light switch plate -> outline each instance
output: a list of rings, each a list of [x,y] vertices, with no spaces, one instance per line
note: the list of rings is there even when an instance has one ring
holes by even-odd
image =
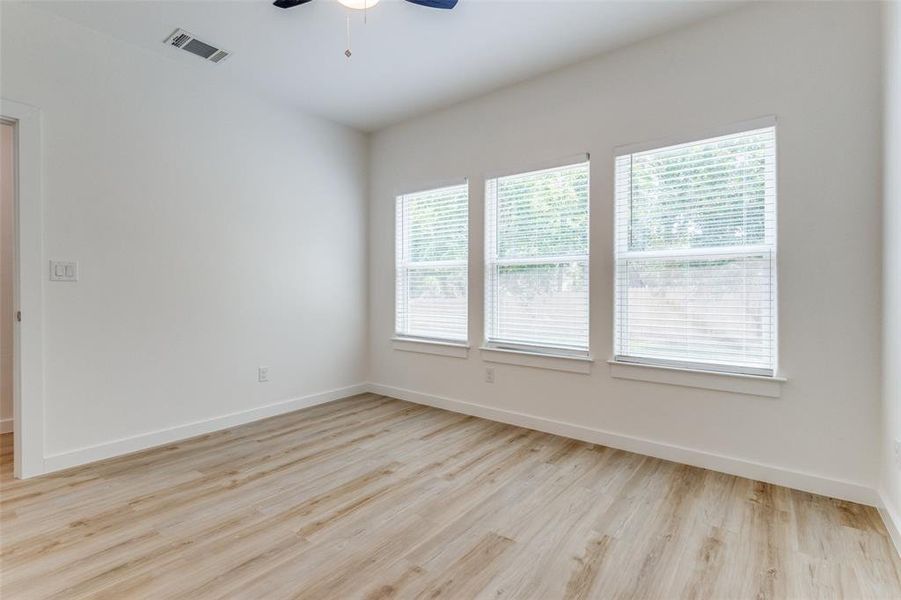
[[[57,281],[74,282],[78,280],[78,263],[74,261],[60,261],[50,260],[50,281]]]

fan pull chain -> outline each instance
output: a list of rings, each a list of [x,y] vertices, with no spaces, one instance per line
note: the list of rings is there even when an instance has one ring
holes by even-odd
[[[346,27],[347,47],[344,53],[347,59],[350,59],[352,55],[351,44],[351,38],[350,19],[349,15],[346,19]]]

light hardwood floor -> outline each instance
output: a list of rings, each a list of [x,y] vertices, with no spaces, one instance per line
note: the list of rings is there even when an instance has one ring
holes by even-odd
[[[901,598],[901,565],[875,509],[373,395],[363,395],[136,454],[27,481],[12,480],[11,435],[3,436],[0,512],[0,591],[4,600],[46,598],[464,598]]]

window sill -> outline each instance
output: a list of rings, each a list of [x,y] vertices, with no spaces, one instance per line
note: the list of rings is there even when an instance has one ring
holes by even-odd
[[[562,371],[583,374],[589,374],[594,360],[588,356],[568,356],[555,354],[521,351],[482,346],[480,350],[482,359],[488,362],[498,363]]]
[[[771,377],[688,369],[683,368],[622,362],[614,360],[608,360],[612,377],[616,378],[722,391],[774,398],[780,398],[782,385],[788,380],[782,377]]]
[[[394,337],[392,340],[393,349],[401,351],[428,354],[460,358],[468,358],[470,345],[463,343],[445,342],[410,338]]]

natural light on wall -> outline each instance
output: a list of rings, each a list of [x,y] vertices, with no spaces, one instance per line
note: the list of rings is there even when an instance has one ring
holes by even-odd
[[[486,345],[493,347],[566,354],[587,355],[589,347],[589,164],[585,158],[580,162],[561,167],[490,179],[486,183]]]
[[[463,342],[467,341],[468,233],[468,183],[399,196],[396,201],[396,336],[444,341]]]
[[[616,231],[615,356],[622,361],[773,376],[777,364],[776,243],[776,165],[775,126],[769,126],[700,141],[619,155],[616,159]]]

